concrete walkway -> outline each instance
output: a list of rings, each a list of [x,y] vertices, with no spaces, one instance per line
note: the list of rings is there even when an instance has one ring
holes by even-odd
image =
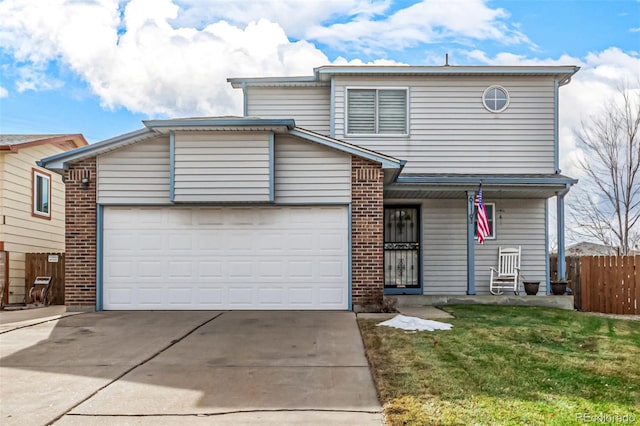
[[[193,311],[189,312],[102,312],[73,315],[8,330],[0,335],[0,423],[4,425],[21,424],[101,425],[120,424],[150,425],[183,423],[202,424],[383,424],[383,419],[354,315],[348,312],[226,312]]]

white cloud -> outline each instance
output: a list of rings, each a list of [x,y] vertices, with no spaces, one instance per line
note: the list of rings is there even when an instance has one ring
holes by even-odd
[[[41,66],[43,64],[33,64],[35,65],[22,67],[17,70],[18,78],[16,85],[17,91],[20,93],[27,91],[43,91],[59,89],[64,86],[64,82],[61,80],[47,74],[45,67]]]
[[[398,50],[419,44],[441,42],[455,35],[457,45],[469,40],[492,40],[505,44],[525,44],[533,46],[530,40],[514,26],[507,24],[508,13],[502,9],[492,9],[482,0],[425,0],[399,10],[383,19],[359,17],[344,23],[338,23],[327,26],[316,24],[305,33],[306,37],[343,49],[354,46],[360,49],[389,49]]]
[[[177,17],[180,8],[170,0],[132,0],[125,6],[121,23],[117,0],[101,0],[90,3],[57,0],[48,2],[7,0],[0,5],[0,20],[4,21],[0,34],[0,47],[11,51],[20,62],[17,84],[19,90],[40,90],[59,87],[60,82],[45,75],[43,71],[52,62],[61,62],[82,77],[108,108],[123,106],[131,111],[154,115],[174,116],[240,114],[241,93],[226,83],[226,78],[232,76],[311,75],[313,67],[328,63],[326,55],[306,41],[290,42],[281,26],[262,19],[240,28],[220,20],[201,29],[172,26],[170,22]],[[126,30],[119,34],[118,28]]]
[[[325,0],[321,1],[305,0],[278,0],[277,4],[270,0],[246,0],[240,1],[218,0],[176,0],[182,8],[176,20],[182,25],[196,27],[204,23],[225,20],[237,26],[244,26],[252,22],[264,19],[277,23],[284,29],[286,33],[295,39],[302,39],[306,37],[306,31],[309,27],[321,24],[335,17],[348,17],[352,19],[368,19],[382,14],[388,10],[391,4],[391,0]]]
[[[0,99],[3,98],[7,98],[9,95],[9,93],[7,89],[1,86],[0,87]]]

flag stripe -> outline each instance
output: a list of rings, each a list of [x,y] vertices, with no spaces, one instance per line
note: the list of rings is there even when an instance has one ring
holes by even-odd
[[[485,240],[490,234],[490,230],[486,208],[483,201],[482,188],[481,183],[475,200],[475,204],[477,212],[477,235],[479,244],[484,244]]]

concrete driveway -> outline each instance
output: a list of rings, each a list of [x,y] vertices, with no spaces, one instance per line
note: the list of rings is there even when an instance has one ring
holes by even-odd
[[[148,425],[185,423],[200,424],[382,424],[383,420],[354,314],[347,312],[164,311],[160,312],[98,312],[17,322],[7,321],[8,312],[1,313],[0,344],[0,423],[4,425],[20,424],[99,425],[123,424]]]

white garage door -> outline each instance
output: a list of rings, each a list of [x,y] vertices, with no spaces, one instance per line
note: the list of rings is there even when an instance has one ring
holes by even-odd
[[[321,207],[105,207],[103,227],[103,308],[109,310],[205,309],[348,309],[348,235],[347,208],[342,206]]]

